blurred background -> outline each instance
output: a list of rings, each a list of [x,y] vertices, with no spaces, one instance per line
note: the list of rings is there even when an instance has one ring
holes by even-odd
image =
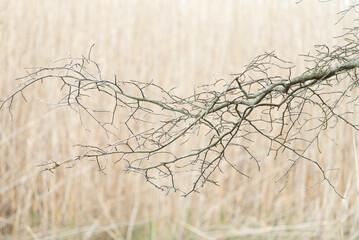
[[[38,85],[26,93],[27,102],[17,100],[12,108],[13,120],[7,110],[0,110],[0,239],[7,239],[355,239],[359,238],[358,162],[359,134],[340,122],[336,128],[327,130],[319,143],[320,151],[314,147],[309,154],[326,168],[340,169],[329,174],[333,184],[346,199],[341,199],[327,183],[314,184],[321,179],[313,164],[301,162],[290,177],[286,187],[281,191],[283,184],[274,182],[287,170],[288,164],[285,155],[278,159],[266,159],[261,162],[262,171],[253,173],[252,179],[245,179],[229,167],[216,175],[220,187],[206,185],[200,192],[184,198],[178,193],[165,194],[149,184],[139,175],[124,173],[121,164],[108,163],[105,175],[99,173],[94,162],[79,162],[75,169],[58,168],[54,174],[44,172],[36,165],[49,161],[64,162],[80,152],[73,145],[85,139],[95,145],[106,145],[106,138],[98,137],[96,133],[85,131],[77,116],[65,109],[50,111],[46,101],[58,92],[57,86]],[[295,63],[294,76],[305,70],[305,63],[299,55],[314,51],[314,44],[340,45],[335,37],[343,33],[343,27],[353,24],[350,17],[335,25],[339,18],[337,14],[351,2],[338,0],[324,3],[316,1],[304,1],[299,4],[282,0],[171,1],[59,0],[48,1],[44,0],[12,1],[0,0],[0,99],[4,99],[16,89],[19,83],[15,79],[26,75],[26,68],[48,66],[52,60],[70,56],[86,56],[93,42],[92,59],[100,63],[104,78],[111,79],[115,73],[120,80],[154,81],[168,89],[176,86],[179,94],[186,94],[195,86],[213,82],[215,78],[232,79],[231,74],[240,72],[246,64],[258,54],[275,50],[278,57]],[[259,149],[266,149],[259,138],[253,140]]]

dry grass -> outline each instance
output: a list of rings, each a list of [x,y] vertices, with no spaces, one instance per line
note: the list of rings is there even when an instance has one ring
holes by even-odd
[[[50,107],[39,100],[46,100],[55,94],[55,86],[48,85],[26,93],[29,103],[17,102],[13,110],[15,118],[13,122],[5,111],[0,112],[0,238],[27,239],[269,239],[359,239],[358,160],[358,133],[339,123],[337,128],[328,130],[320,142],[321,152],[314,148],[310,154],[327,168],[341,168],[331,174],[331,181],[346,198],[342,201],[326,183],[315,185],[320,176],[310,163],[303,162],[298,165],[286,188],[278,194],[283,183],[274,183],[290,164],[284,159],[263,159],[261,173],[253,173],[253,179],[246,180],[228,167],[218,176],[220,187],[207,186],[201,193],[184,198],[176,194],[165,195],[146,183],[137,175],[124,175],[121,164],[107,166],[106,176],[97,172],[95,163],[82,162],[72,169],[59,169],[54,175],[40,172],[36,165],[48,160],[63,161],[76,154],[78,150],[71,145],[84,141],[102,145],[106,139],[85,131],[76,116],[65,110],[45,112]],[[339,0],[324,4],[309,0],[297,5],[290,1],[201,1],[146,1],[109,1],[34,0],[30,1],[0,1],[0,100],[8,95],[17,85],[14,79],[25,74],[22,68],[49,65],[48,60],[64,57],[70,53],[74,56],[85,54],[92,43],[96,43],[92,57],[100,62],[106,79],[116,73],[120,79],[147,81],[153,79],[167,88],[178,86],[178,94],[184,94],[195,85],[212,82],[214,78],[231,78],[229,74],[239,72],[252,57],[265,51],[276,50],[278,56],[296,63],[298,74],[305,66],[297,54],[312,51],[312,46],[319,43],[336,44],[332,36],[339,35],[345,21],[335,27],[336,14],[342,7]],[[259,138],[253,139],[260,149],[265,148]],[[251,169],[250,163],[243,158],[243,165]]]

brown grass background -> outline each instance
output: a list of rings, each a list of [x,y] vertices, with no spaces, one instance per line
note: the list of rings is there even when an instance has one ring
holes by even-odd
[[[5,109],[0,112],[0,239],[298,239],[359,239],[359,224],[358,175],[356,164],[358,160],[359,134],[343,124],[327,131],[319,143],[321,152],[314,147],[309,154],[327,168],[340,168],[329,175],[333,183],[346,198],[341,200],[326,183],[314,184],[321,179],[313,165],[301,161],[290,178],[287,187],[279,193],[283,183],[275,183],[288,166],[286,159],[265,159],[262,163],[262,170],[253,174],[251,180],[245,179],[228,167],[216,176],[221,187],[207,185],[200,193],[184,198],[177,194],[166,195],[145,182],[140,176],[124,173],[122,164],[108,165],[105,176],[98,172],[94,163],[82,161],[73,169],[58,169],[54,174],[41,172],[37,165],[45,161],[64,161],[79,153],[73,145],[84,140],[103,146],[106,140],[84,130],[75,114],[62,109],[45,113],[49,107],[44,101],[56,94],[56,86],[38,86],[25,93],[29,102],[17,101],[13,107],[14,118],[13,122]],[[96,44],[91,57],[101,64],[105,78],[112,78],[114,73],[122,80],[155,81],[167,88],[178,87],[178,94],[185,94],[196,85],[213,82],[214,78],[232,79],[230,74],[239,72],[253,57],[266,51],[276,50],[277,55],[296,64],[294,75],[304,70],[305,64],[298,54],[311,52],[315,44],[324,43],[331,46],[339,43],[332,37],[342,33],[342,28],[352,23],[346,19],[336,26],[337,12],[345,7],[344,0],[325,3],[305,1],[297,5],[292,1],[243,1],[169,1],[53,0],[9,1],[1,0],[0,8],[0,100],[9,95],[19,84],[13,80],[26,74],[24,68],[50,65],[49,60],[86,54],[92,43]],[[260,150],[266,147],[259,138],[254,140]]]

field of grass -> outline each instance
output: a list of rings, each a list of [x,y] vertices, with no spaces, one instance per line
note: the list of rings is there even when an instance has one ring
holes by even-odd
[[[345,199],[340,198],[326,182],[316,184],[321,176],[312,164],[301,162],[290,177],[286,188],[279,192],[284,183],[274,183],[290,165],[284,155],[279,159],[266,158],[261,161],[261,172],[253,172],[252,179],[246,179],[229,167],[216,175],[220,186],[206,185],[201,191],[184,198],[178,193],[165,194],[146,182],[140,175],[123,173],[124,166],[109,161],[105,175],[98,172],[96,164],[92,162],[80,162],[73,169],[59,168],[54,173],[44,172],[37,165],[47,161],[64,161],[79,153],[80,149],[72,147],[77,143],[86,141],[96,145],[105,145],[106,139],[84,129],[76,115],[65,109],[51,110],[46,101],[57,94],[57,86],[43,84],[26,93],[27,102],[19,100],[14,103],[12,120],[6,109],[0,111],[0,239],[359,239],[359,183],[357,167],[359,159],[359,133],[340,122],[335,129],[327,129],[318,144],[321,151],[314,147],[309,154],[328,169],[340,169],[329,173],[330,180]],[[215,78],[232,79],[230,74],[240,72],[247,63],[258,54],[275,50],[279,57],[293,62],[296,66],[294,74],[300,74],[307,66],[299,54],[311,52],[315,44],[336,45],[338,40],[333,37],[341,34],[343,27],[352,23],[345,19],[336,26],[337,12],[344,9],[346,1],[334,1],[326,3],[308,0],[296,5],[294,1],[276,0],[234,1],[166,1],[60,0],[3,1],[0,6],[0,100],[6,97],[19,86],[15,79],[26,74],[25,68],[51,65],[48,60],[87,54],[92,43],[96,43],[91,57],[100,63],[104,78],[111,79],[115,73],[122,80],[154,81],[168,89],[176,86],[178,95],[185,94],[196,85],[213,82]],[[259,150],[267,148],[259,135],[254,141]],[[190,184],[189,176],[182,181]],[[354,106],[343,106],[353,111]],[[252,164],[244,159],[243,164]],[[353,117],[359,119],[358,113]]]

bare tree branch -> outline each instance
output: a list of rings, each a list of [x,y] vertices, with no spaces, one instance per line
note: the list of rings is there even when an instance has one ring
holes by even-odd
[[[322,131],[335,125],[338,121],[343,121],[358,131],[359,123],[350,121],[350,116],[354,111],[342,112],[340,104],[358,104],[358,76],[357,72],[359,64],[357,28],[351,28],[342,38],[346,41],[345,45],[337,46],[332,50],[324,45],[315,46],[316,53],[304,56],[311,66],[304,73],[292,78],[293,64],[281,59],[272,52],[257,56],[239,73],[229,83],[222,79],[208,85],[202,86],[190,96],[178,96],[153,82],[123,81],[116,78],[109,80],[103,79],[99,64],[91,59],[91,48],[87,57],[74,58],[70,57],[57,61],[55,67],[41,67],[30,72],[21,79],[20,87],[7,98],[1,101],[0,109],[8,109],[10,114],[16,98],[21,97],[26,101],[24,92],[38,83],[46,81],[58,81],[63,85],[59,89],[63,94],[57,106],[67,106],[78,114],[81,120],[86,116],[94,120],[111,140],[106,146],[95,146],[84,144],[76,145],[83,148],[83,153],[70,161],[55,163],[45,169],[51,171],[64,164],[73,167],[80,160],[87,159],[96,161],[99,170],[103,172],[102,160],[112,159],[125,165],[126,171],[142,174],[149,183],[162,190],[180,191],[186,196],[202,187],[208,182],[218,184],[212,176],[215,171],[221,171],[221,164],[226,163],[246,178],[250,178],[249,174],[243,171],[228,154],[232,148],[239,150],[260,169],[260,160],[253,140],[255,135],[260,135],[269,142],[268,153],[276,157],[284,152],[291,152],[295,157],[289,160],[292,164],[279,180],[286,179],[300,160],[308,161],[318,168],[323,178],[334,190],[341,197],[327,176],[326,170],[316,160],[309,157],[307,151],[318,139]],[[189,190],[178,187],[177,175],[183,172],[194,173],[193,185]],[[111,99],[112,104],[109,109],[96,109],[88,100],[96,97],[100,101],[105,98]],[[189,149],[193,138],[202,140],[197,147],[186,151],[174,150],[173,145],[178,149]],[[128,136],[123,140],[116,131],[121,125],[126,127]],[[121,122],[122,112],[128,113],[127,119]],[[309,112],[309,106],[315,109]]]

